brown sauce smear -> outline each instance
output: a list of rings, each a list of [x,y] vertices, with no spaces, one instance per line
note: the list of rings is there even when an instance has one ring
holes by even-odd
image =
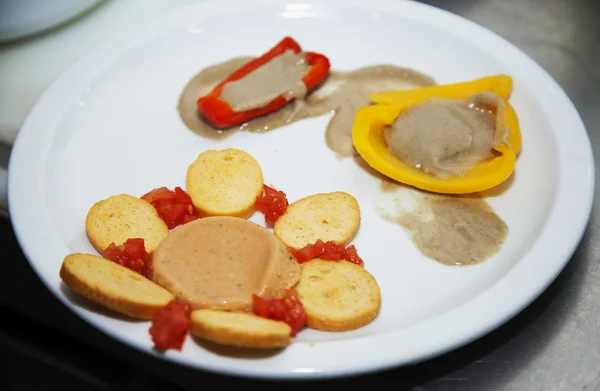
[[[407,208],[401,198],[397,198],[394,210],[387,208],[379,208],[379,213],[381,217],[388,221],[396,223],[408,230],[415,245],[426,256],[443,264],[454,266],[462,266],[476,264],[482,262],[498,252],[502,246],[508,234],[508,228],[506,224],[499,216],[495,214],[492,207],[484,200],[480,198],[471,198],[464,196],[455,196],[431,194],[415,189],[409,189],[415,204]],[[382,184],[382,191],[389,193],[398,191],[402,187],[385,181]]]
[[[305,99],[297,99],[275,112],[254,119],[238,127],[222,130],[215,129],[197,113],[196,100],[210,91],[236,69],[253,58],[241,57],[207,67],[188,82],[180,97],[178,108],[182,120],[189,129],[202,136],[214,139],[222,139],[232,134],[237,130],[243,130],[255,132],[266,132],[302,119],[324,115],[330,113],[334,114],[327,127],[326,134],[327,145],[333,151],[342,156],[352,156],[357,154],[352,143],[351,131],[355,115],[358,109],[371,103],[368,97],[369,93],[384,90],[397,90],[423,87],[436,84],[431,77],[410,69],[389,65],[377,65],[360,68],[352,71],[331,71],[325,81],[308,93]]]
[[[283,291],[295,285],[300,277],[300,266],[288,252],[284,244],[267,229],[247,220],[233,217],[206,217],[183,225],[170,232],[154,252],[152,262],[152,280],[165,288],[178,298],[190,302],[193,308],[201,308],[250,311],[252,307],[252,293],[267,298],[281,297]]]

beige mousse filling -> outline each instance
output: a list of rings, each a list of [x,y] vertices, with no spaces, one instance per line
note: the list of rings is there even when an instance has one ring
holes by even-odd
[[[293,287],[300,278],[300,266],[289,254],[284,244],[267,229],[247,220],[233,217],[207,217],[186,224],[175,229],[161,243],[153,254],[153,265],[152,279],[180,299],[188,301],[195,308],[205,308],[225,310],[252,310],[252,293],[267,298],[280,297],[285,289]]]
[[[384,131],[384,138],[390,152],[408,164],[421,169],[428,173],[440,178],[446,178],[463,175],[481,161],[493,156],[492,148],[498,139],[504,138],[505,129],[497,129],[496,118],[490,107],[497,109],[502,105],[502,99],[496,94],[485,92],[473,96],[465,100],[435,99],[410,107],[399,116],[393,124]]]
[[[225,84],[221,92],[221,98],[227,102],[236,112],[244,111],[263,107],[278,97],[284,95],[290,99],[295,98],[303,98],[308,90],[302,80],[307,71],[309,66],[303,54],[289,50],[277,56],[240,79]]]

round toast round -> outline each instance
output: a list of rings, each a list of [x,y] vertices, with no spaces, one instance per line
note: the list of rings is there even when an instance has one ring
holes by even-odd
[[[307,325],[312,328],[325,331],[347,331],[359,328],[372,322],[378,315],[381,305],[381,296],[380,289],[374,277],[362,267],[345,261],[328,261],[317,258],[302,265],[302,272],[300,280],[296,287],[297,292],[307,315]]]
[[[186,189],[197,211],[200,216],[229,216],[246,218],[254,214],[256,198],[263,190],[263,177],[262,170],[258,162],[249,153],[237,149],[229,148],[221,150],[208,150],[200,153],[196,160],[188,167],[186,178]]]
[[[168,227],[151,204],[144,200],[127,194],[119,194],[97,202],[90,209],[86,217],[86,232],[89,239],[96,250],[101,253],[112,243],[120,245],[130,238],[144,238],[145,249],[149,253],[153,252],[161,241],[168,235],[169,231]]]
[[[115,311],[131,317],[142,319],[151,319],[174,298],[172,294],[155,283],[123,266],[99,256],[88,254],[75,253],[65,257],[60,270],[60,276],[64,283],[73,291],[89,300]]]
[[[274,226],[274,232],[289,248],[299,249],[320,239],[324,241],[335,241],[344,245],[351,241],[357,233],[360,225],[360,209],[357,200],[348,193],[338,191],[329,193],[319,193],[298,200],[289,205],[286,211],[276,222]]]
[[[192,312],[191,317],[190,333],[198,338],[224,345],[250,348],[271,349],[284,347],[292,343],[293,339],[290,335],[291,330],[290,326],[283,322],[263,318],[250,313],[221,311],[205,309],[200,309]]]

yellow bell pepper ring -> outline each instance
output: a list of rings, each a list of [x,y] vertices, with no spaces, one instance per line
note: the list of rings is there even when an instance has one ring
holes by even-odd
[[[495,93],[504,99],[508,99],[512,90],[512,77],[505,75],[497,75],[480,78],[470,81],[451,84],[437,85],[423,88],[407,90],[382,91],[369,94],[370,99],[375,103],[389,104],[408,99],[420,99],[433,97],[451,99],[466,99],[472,95],[487,91]]]
[[[510,177],[515,168],[516,158],[521,148],[521,136],[517,115],[507,99],[510,94],[512,80],[507,76],[492,76],[468,82],[436,86],[419,89],[373,93],[369,96],[376,104],[362,108],[357,112],[352,131],[353,143],[359,154],[372,168],[397,181],[431,192],[450,194],[464,194],[477,192],[489,189],[498,185]],[[466,99],[475,94],[488,91],[493,92],[503,98],[503,103],[496,114],[496,126],[506,126],[509,130],[508,136],[502,142],[492,146],[498,153],[493,157],[482,161],[464,175],[443,179],[431,175],[420,169],[407,164],[390,152],[385,142],[383,134],[386,127],[392,125],[398,116],[411,106],[433,98],[455,99],[459,100]]]

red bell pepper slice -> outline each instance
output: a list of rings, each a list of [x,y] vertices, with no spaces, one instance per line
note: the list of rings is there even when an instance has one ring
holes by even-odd
[[[203,116],[214,126],[218,128],[225,128],[244,123],[251,119],[277,110],[294,99],[283,95],[276,98],[263,107],[245,111],[237,112],[224,100],[220,98],[221,91],[226,83],[240,79],[277,56],[282,54],[288,50],[293,50],[296,54],[302,51],[300,46],[292,37],[286,37],[266,53],[242,66],[231,74],[214,88],[211,92],[197,100],[197,106],[199,113]],[[330,63],[326,56],[312,52],[303,52],[310,67],[302,79],[308,92],[329,74]]]

